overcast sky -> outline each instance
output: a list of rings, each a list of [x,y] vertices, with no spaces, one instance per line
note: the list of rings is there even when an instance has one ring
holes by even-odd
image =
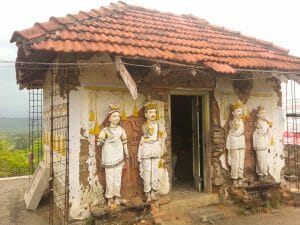
[[[224,26],[228,28],[240,31],[244,34],[250,35],[273,43],[290,50],[290,54],[300,56],[300,1],[294,0],[189,0],[127,0],[126,3],[130,4],[139,5],[148,8],[157,9],[164,12],[170,12],[178,14],[192,14],[201,18],[205,19],[211,23]],[[107,5],[111,2],[117,2],[110,0],[51,0],[46,1],[42,0],[10,0],[2,3],[0,10],[0,60],[15,60],[16,56],[16,48],[14,44],[10,44],[9,41],[13,31],[20,30],[31,27],[36,22],[43,22],[48,20],[52,16],[64,16],[69,13],[76,13],[81,10],[85,11]],[[15,78],[15,73],[12,67],[2,67],[0,69],[0,116],[7,116],[14,117],[27,116],[28,95],[26,91],[18,91]]]

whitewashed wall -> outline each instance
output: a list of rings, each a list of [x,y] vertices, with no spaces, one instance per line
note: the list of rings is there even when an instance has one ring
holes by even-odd
[[[132,116],[135,103],[139,112],[142,109],[145,99],[143,95],[139,94],[138,100],[134,101],[121,78],[117,78],[114,64],[108,64],[104,66],[86,67],[81,68],[79,77],[81,85],[77,91],[70,92],[70,172],[69,176],[70,182],[70,201],[71,205],[70,214],[73,219],[83,219],[88,217],[90,208],[97,205],[104,205],[104,199],[103,188],[99,182],[96,172],[95,143],[94,135],[89,134],[89,130],[96,124],[88,120],[92,110],[95,115],[97,123],[101,125],[106,118],[109,111],[109,104],[113,103],[120,105],[122,113],[125,111],[127,117]],[[88,158],[86,162],[88,165],[89,174],[86,178],[90,187],[84,187],[80,182],[80,164],[80,139],[87,139],[89,143]],[[164,194],[169,192],[170,187],[167,169],[160,170],[162,183],[160,192]],[[111,63],[110,58],[104,55],[100,57],[95,57],[89,60],[89,62],[102,62]],[[162,102],[159,102],[160,123],[164,125],[164,106]],[[85,132],[80,133],[81,130]]]
[[[267,112],[267,120],[274,122],[271,130],[274,143],[271,150],[268,154],[268,162],[269,172],[271,176],[276,180],[274,181],[280,182],[280,172],[284,166],[283,153],[283,126],[284,120],[282,112],[282,108],[277,104],[279,100],[277,94],[274,90],[275,84],[271,81],[267,81],[262,77],[266,77],[263,75],[254,75],[253,83],[253,87],[250,92],[250,97],[246,104],[244,105],[243,110],[246,117],[248,115],[260,105],[265,105]],[[238,100],[237,96],[234,92],[230,79],[226,78],[217,78],[216,88],[214,92],[220,111],[220,121],[223,128],[228,118],[230,111],[230,105],[233,101]],[[222,165],[225,169],[228,169],[225,162],[225,158],[224,153],[221,157]]]

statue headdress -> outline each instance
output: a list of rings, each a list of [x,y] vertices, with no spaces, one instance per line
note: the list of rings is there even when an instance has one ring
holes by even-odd
[[[111,114],[115,112],[119,112],[120,113],[121,112],[120,107],[120,105],[118,104],[111,104],[109,105],[110,109],[109,114]]]
[[[150,95],[148,95],[147,98],[147,100],[144,104],[144,110],[146,111],[152,109],[156,109],[157,111],[158,107],[158,104],[154,101],[152,100]]]
[[[266,107],[263,105],[259,105],[257,108],[257,112],[259,112],[263,110],[266,110]]]
[[[243,103],[239,100],[234,101],[231,105],[231,109],[232,111],[236,109],[241,108],[243,107]]]

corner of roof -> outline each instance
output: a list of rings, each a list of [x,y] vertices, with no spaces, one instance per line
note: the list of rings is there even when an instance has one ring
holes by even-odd
[[[16,42],[21,39],[28,41],[30,40],[26,38],[20,31],[16,30],[17,31],[14,31],[10,39],[10,43],[12,43]]]
[[[271,42],[256,38],[255,37],[244,34],[239,31],[227,28],[227,27],[217,25],[207,22],[208,26],[209,26],[215,29],[225,32],[229,32],[230,34],[234,34],[240,36],[240,37],[248,39],[250,41],[258,43],[267,47],[272,48],[276,50],[285,53],[283,54],[287,54],[289,53],[289,49],[281,48],[283,47],[278,46]]]

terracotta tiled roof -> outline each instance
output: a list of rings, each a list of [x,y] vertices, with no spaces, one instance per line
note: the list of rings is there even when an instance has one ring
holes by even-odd
[[[108,7],[66,16],[62,18],[51,17],[49,21],[44,23],[37,23],[31,28],[21,31],[15,31],[10,42],[19,42],[26,43],[30,49],[58,52],[93,52],[110,53],[130,57],[138,57],[157,60],[163,60],[188,64],[203,65],[221,73],[235,73],[237,69],[265,69],[285,71],[300,71],[300,59],[289,55],[287,50],[275,46],[271,43],[243,35],[237,32],[213,25],[204,20],[188,15],[176,15],[129,5],[119,2]]]

